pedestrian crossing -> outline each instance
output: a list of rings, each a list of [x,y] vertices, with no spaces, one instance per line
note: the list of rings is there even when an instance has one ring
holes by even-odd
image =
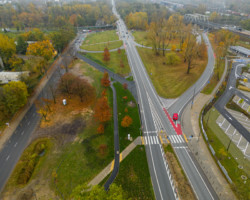
[[[168,137],[171,143],[185,143],[185,142],[181,135],[172,135],[168,136]]]
[[[159,136],[144,136],[143,139],[143,143],[146,145],[150,145],[159,144],[161,143],[158,137]],[[185,142],[182,136],[180,135],[169,135],[168,137],[167,135],[168,141],[169,139],[171,143],[185,143]]]
[[[159,136],[144,136],[144,141],[146,146],[147,145],[160,144],[158,137]]]

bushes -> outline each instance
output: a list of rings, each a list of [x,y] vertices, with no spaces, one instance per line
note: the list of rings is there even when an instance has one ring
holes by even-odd
[[[17,177],[17,184],[27,184],[31,177],[39,160],[41,154],[47,149],[48,145],[46,140],[40,140],[42,141],[38,141],[27,150],[28,151],[24,153],[21,159],[21,164],[19,173]]]
[[[169,65],[175,65],[180,63],[180,59],[178,55],[176,53],[172,52],[170,54],[169,52],[166,56],[167,60],[166,58],[166,63]]]

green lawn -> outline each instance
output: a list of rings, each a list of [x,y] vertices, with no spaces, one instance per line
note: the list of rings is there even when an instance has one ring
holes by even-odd
[[[183,59],[181,55],[179,54],[181,60],[180,64],[174,66],[165,64],[166,62],[166,57],[162,56],[156,56],[152,50],[143,48],[137,48],[143,62],[157,92],[161,97],[168,98],[175,98],[179,96],[184,92],[192,85],[196,82],[203,72],[207,64],[207,60],[202,61],[197,59],[197,66],[191,70],[190,74],[186,74],[187,68],[187,64],[182,62]]]
[[[135,199],[150,200],[154,200],[155,198],[148,167],[147,159],[146,155],[145,148],[144,146],[138,146],[120,163],[119,172],[114,182],[117,185],[121,185],[124,191],[128,194],[128,198]],[[105,182],[104,180],[101,184],[103,185]]]
[[[225,67],[225,63],[223,63],[223,64],[218,67],[220,68],[215,68],[214,71],[213,75],[209,81],[209,83],[205,86],[201,92],[202,93],[207,94],[211,94],[214,89],[220,80],[223,73],[224,73]],[[219,72],[219,81],[218,78],[218,70]]]
[[[120,147],[120,151],[124,150],[131,142],[127,139],[127,135],[130,134],[133,139],[136,139],[139,135],[140,137],[140,121],[138,109],[137,104],[134,98],[130,92],[128,91],[130,90],[124,90],[123,86],[119,83],[117,81],[114,85],[117,94],[118,114],[119,129]],[[121,126],[121,122],[123,118],[126,114],[127,115],[131,117],[133,121],[133,122],[130,127],[125,128]],[[132,101],[134,103],[133,107],[129,106],[128,103]],[[122,99],[125,96],[127,96],[127,100]],[[127,107],[128,112],[124,112]]]
[[[224,166],[233,182],[232,188],[235,193],[239,199],[250,199],[250,186],[248,183],[244,184],[242,178],[241,180],[241,175],[246,175],[249,180],[250,174],[250,164],[249,160],[245,159],[243,154],[236,146],[232,141],[228,152],[226,150],[230,141],[229,137],[228,137],[216,123],[216,119],[217,119],[219,115],[218,111],[213,107],[205,116],[204,120],[204,124],[209,141],[221,163]],[[206,123],[208,116],[210,114],[207,128]],[[243,169],[239,169],[238,166],[239,165],[243,166]]]
[[[113,52],[110,52],[110,61],[107,62],[107,63],[103,61],[103,53],[87,53],[85,56],[91,59],[101,65],[114,72],[123,76],[127,76],[130,72],[130,66],[129,68],[127,57],[125,53],[125,50],[121,50],[121,52],[119,55],[117,51]],[[121,59],[124,65],[124,67],[123,69],[120,65],[120,63]]]
[[[91,51],[103,51],[106,46],[110,49],[113,49],[118,48],[122,46],[122,41],[116,41],[120,39],[119,38],[115,30],[110,30],[112,31],[106,31],[102,32],[92,33],[88,34],[81,47],[83,49]],[[100,43],[102,44],[97,44]]]
[[[148,32],[144,31],[134,31],[133,34],[134,38],[137,43],[142,45],[151,47],[153,46],[151,41],[150,40],[147,36]]]

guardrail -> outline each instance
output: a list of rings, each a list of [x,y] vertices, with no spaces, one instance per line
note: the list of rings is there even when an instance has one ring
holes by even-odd
[[[218,164],[218,165],[225,176],[230,184],[232,184],[232,181],[230,177],[227,172],[227,171],[224,167],[220,162],[218,158],[216,157],[215,152],[212,146],[211,146],[205,130],[204,127],[203,122],[204,110],[206,107],[205,105],[205,108],[203,108],[200,119],[200,123],[202,131],[203,134],[207,142],[209,148],[214,158]]]

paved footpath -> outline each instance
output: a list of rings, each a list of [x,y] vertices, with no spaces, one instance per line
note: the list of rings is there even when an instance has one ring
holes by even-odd
[[[114,165],[114,160],[106,167],[93,179],[89,182],[89,185],[92,186],[99,184],[103,179],[113,171]],[[141,137],[138,137],[120,153],[120,162],[129,155],[134,148],[138,145],[141,145]]]
[[[190,141],[189,139],[188,145],[193,154],[199,163],[210,182],[220,199],[225,200],[232,200],[237,199],[231,189],[229,184],[224,177],[219,169],[207,147],[207,146],[201,134],[199,124],[199,115],[204,105],[210,101],[223,81],[225,77],[227,69],[227,64],[224,73],[221,80],[213,91],[211,95],[207,95],[199,93],[195,99],[193,107],[191,109],[190,103],[183,112],[182,123],[183,132],[188,136],[194,136]]]

